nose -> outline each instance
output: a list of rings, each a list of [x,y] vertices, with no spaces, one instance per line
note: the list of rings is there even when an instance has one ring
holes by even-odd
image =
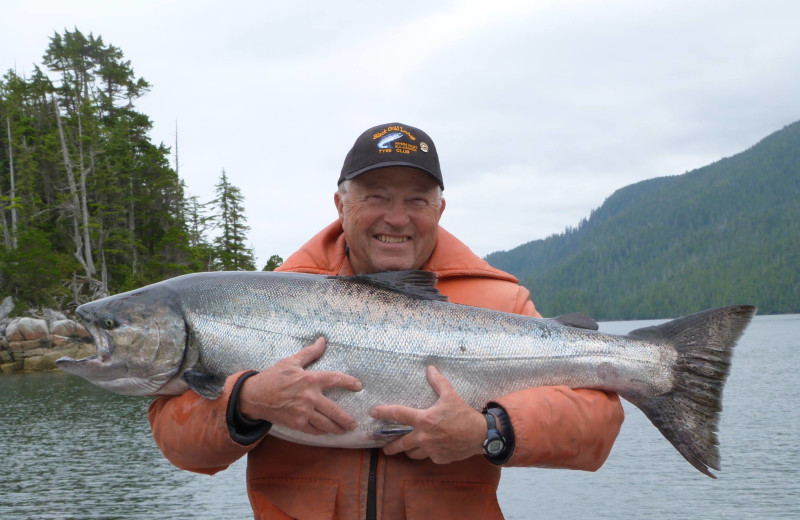
[[[393,201],[384,216],[384,220],[393,227],[398,228],[402,227],[409,223],[410,219],[408,212],[403,201]]]

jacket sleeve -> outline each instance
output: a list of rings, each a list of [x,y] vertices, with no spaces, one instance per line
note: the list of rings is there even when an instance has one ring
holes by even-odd
[[[619,397],[615,394],[596,390],[580,389],[574,390],[564,386],[529,388],[507,395],[494,401],[506,410],[511,422],[515,437],[516,446],[513,455],[505,466],[533,466],[575,469],[595,471],[605,462],[622,425],[624,414]],[[541,318],[533,304],[526,288],[520,287],[515,312]]]
[[[179,468],[205,474],[213,474],[226,468],[258,445],[260,440],[246,446],[233,440],[227,417],[231,392],[243,373],[237,373],[228,377],[221,396],[214,400],[207,399],[190,390],[181,395],[160,397],[151,403],[148,413],[148,417],[155,442],[169,461]]]

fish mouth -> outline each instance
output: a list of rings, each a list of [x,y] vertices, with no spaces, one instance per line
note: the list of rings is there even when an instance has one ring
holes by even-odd
[[[97,352],[95,355],[85,358],[76,360],[67,356],[57,359],[55,363],[57,367],[67,372],[87,378],[90,373],[95,379],[97,374],[113,368],[113,363],[110,362],[112,356],[111,341],[109,335],[86,320],[86,316],[80,314],[84,321],[84,325],[91,337],[92,341],[96,345]]]
[[[106,332],[96,328],[96,327],[87,328],[92,338],[93,339],[97,349],[97,356],[101,362],[105,362],[109,360],[112,355],[111,338]]]
[[[67,356],[60,358],[55,361],[55,365],[60,369],[72,374],[89,379],[97,379],[97,375],[109,367],[97,355],[77,360]]]
[[[93,317],[89,311],[80,305],[76,311],[84,326],[90,334],[91,338],[97,349],[97,356],[102,363],[110,360],[113,350],[110,337],[106,332],[95,325]]]

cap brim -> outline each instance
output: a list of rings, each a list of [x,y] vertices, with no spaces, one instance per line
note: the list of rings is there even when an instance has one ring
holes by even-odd
[[[421,167],[417,164],[399,161],[391,161],[387,162],[372,164],[366,167],[343,176],[342,180],[350,180],[360,175],[377,169],[389,167],[410,167],[422,171],[430,176],[435,180],[442,190],[444,189],[442,180],[438,178],[436,174],[425,168]]]

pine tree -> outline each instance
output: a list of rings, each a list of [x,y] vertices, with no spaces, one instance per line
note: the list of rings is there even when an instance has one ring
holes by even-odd
[[[263,271],[274,271],[276,268],[281,266],[283,262],[283,258],[276,254],[270,257],[262,270]]]
[[[239,271],[246,270],[255,270],[255,261],[253,251],[245,246],[246,235],[249,230],[243,206],[244,198],[239,188],[230,183],[224,169],[223,169],[218,183],[215,187],[217,197],[211,203],[216,210],[215,226],[220,234],[214,241],[216,252],[216,269],[223,270]]]
[[[46,276],[23,276],[19,254],[10,256],[15,236],[21,240],[25,232],[28,251],[34,250],[55,261],[45,262],[58,267],[58,284],[71,283],[72,305],[109,293],[130,289],[168,277],[200,269],[186,220],[183,184],[169,164],[170,149],[152,143],[147,135],[152,125],[147,116],[134,110],[134,102],[150,88],[146,81],[137,77],[119,49],[90,34],[86,36],[76,29],[53,35],[43,59],[50,76],[35,66],[31,78],[21,78],[11,70],[0,79],[0,122],[4,131],[0,133],[0,208],[3,290],[22,278],[31,287],[13,289],[23,298],[37,298],[36,285],[46,286]],[[75,260],[63,262],[64,255]]]

